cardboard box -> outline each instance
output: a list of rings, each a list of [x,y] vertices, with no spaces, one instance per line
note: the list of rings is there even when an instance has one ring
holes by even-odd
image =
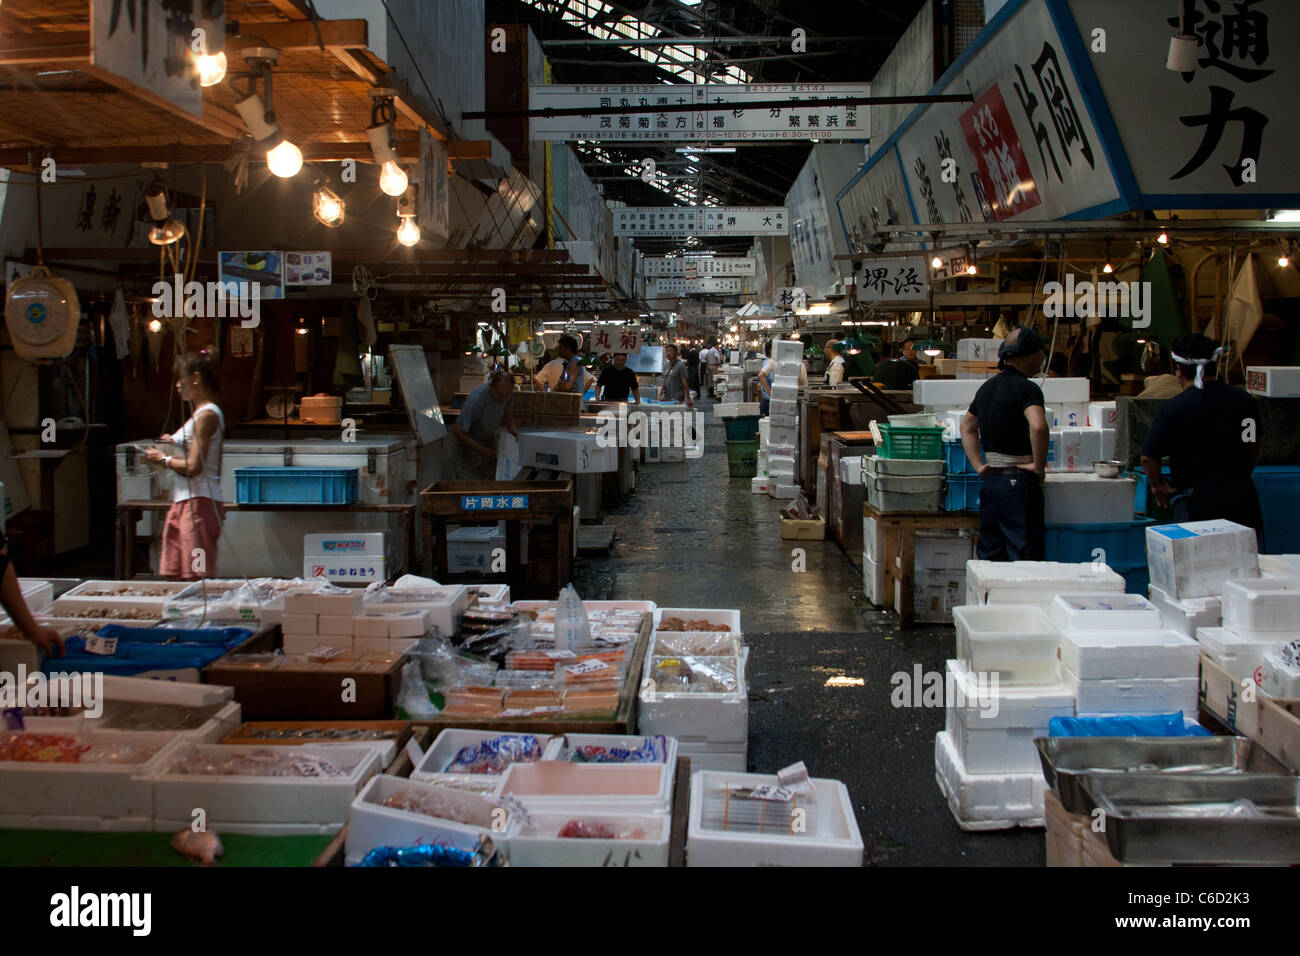
[[[792,540],[824,540],[826,529],[825,521],[820,518],[809,520],[793,519],[782,517],[781,522],[781,538]]]
[[[1213,520],[1151,526],[1145,530],[1150,582],[1176,600],[1221,594],[1223,582],[1228,579],[1259,577],[1256,533],[1253,529],[1226,520]]]
[[[1251,678],[1239,680],[1211,658],[1202,654],[1200,660],[1199,704],[1232,731],[1259,741],[1261,701],[1265,699]]]
[[[245,719],[256,720],[296,719],[388,719],[392,717],[400,679],[401,655],[391,655],[383,659],[338,658],[328,663],[316,663],[297,656],[286,656],[263,661],[244,659],[252,656],[231,653],[203,668],[202,678],[207,683],[232,687],[242,706]],[[345,679],[352,679],[347,701],[343,692]],[[350,700],[354,689],[355,701]],[[272,655],[255,655],[260,658]]]
[[[516,391],[511,402],[511,411],[517,426],[578,426],[580,419],[582,402],[581,396],[571,393],[535,391]]]
[[[1266,750],[1293,770],[1300,770],[1300,701],[1275,698],[1261,698],[1258,713],[1258,735],[1254,738]]]

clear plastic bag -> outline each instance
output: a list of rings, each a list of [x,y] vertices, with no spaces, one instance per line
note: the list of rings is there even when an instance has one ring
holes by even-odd
[[[439,710],[432,700],[418,661],[412,660],[403,665],[400,688],[396,705],[399,715],[406,719],[437,716]]]
[[[585,607],[571,584],[561,591],[557,603],[555,615],[555,635],[556,647],[560,649],[570,649],[576,646],[587,646],[591,640],[590,626]]]

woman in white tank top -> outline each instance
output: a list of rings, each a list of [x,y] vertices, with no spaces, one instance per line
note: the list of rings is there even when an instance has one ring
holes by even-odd
[[[220,394],[219,384],[206,351],[178,355],[175,365],[176,384],[183,402],[194,409],[192,416],[173,436],[162,436],[181,447],[181,455],[169,456],[152,447],[145,456],[176,473],[173,489],[173,503],[167,514],[162,536],[159,575],[166,577],[188,579],[215,576],[217,547],[224,515],[220,485],[222,445],[225,427],[224,416],[219,406]]]

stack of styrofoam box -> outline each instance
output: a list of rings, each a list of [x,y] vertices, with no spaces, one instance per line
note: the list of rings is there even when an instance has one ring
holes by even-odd
[[[741,402],[719,403],[714,405],[714,414],[716,418],[721,419],[759,415],[759,402]]]
[[[947,664],[946,726],[935,742],[936,778],[958,825],[966,831],[1043,825],[1045,781],[1038,767],[1033,737],[1046,735],[1048,723],[1053,716],[1073,716],[1073,697],[1057,676],[1055,653],[1060,634],[1040,609],[1030,605],[958,606],[953,612],[957,640],[956,657]]]
[[[724,810],[720,820],[717,808],[727,790],[783,787],[782,780],[777,775],[704,771],[692,774],[687,840],[687,867],[747,867],[780,866],[857,867],[863,865],[864,846],[847,787],[839,780],[810,778],[786,800],[770,800],[765,808],[762,832],[737,827]],[[806,823],[806,830],[796,826],[800,818]],[[803,804],[804,817],[796,817]]]
[[[1035,606],[1048,612],[1057,593],[1080,593],[1110,592],[1123,593],[1126,585],[1123,577],[1105,565],[1089,563],[1034,562],[1030,561],[1004,562],[973,560],[967,563],[966,578],[966,604],[1010,604]]]
[[[1253,678],[1266,695],[1294,697],[1285,677],[1292,668],[1285,666],[1277,653],[1280,645],[1300,638],[1300,577],[1292,578],[1256,578],[1224,581],[1222,598],[1222,628],[1201,628],[1196,634],[1206,654],[1219,663],[1238,681]]]
[[[453,585],[422,586],[414,583],[404,587],[399,583],[385,589],[381,586],[366,589],[364,596],[365,612],[369,615],[381,615],[398,616],[414,612],[422,613],[426,622],[426,631],[429,626],[436,627],[441,636],[451,638],[459,629],[462,615],[469,605],[469,590],[465,586]],[[405,628],[402,633],[391,633],[390,637],[397,638],[406,637]],[[508,588],[504,596],[508,603]],[[497,586],[479,586],[489,588]]]
[[[778,340],[773,343],[772,358],[777,365],[772,382],[769,412],[769,439],[765,445],[768,475],[772,480],[769,486],[769,495],[781,499],[794,498],[799,492],[794,480],[798,435],[797,427],[799,378],[804,346],[798,341]]]
[[[366,582],[383,581],[387,579],[388,531],[339,531],[305,534],[304,539],[304,578],[310,579],[323,577],[331,581]]]
[[[104,674],[102,696],[96,705],[103,704],[103,712],[98,716],[90,716],[85,710],[94,708],[84,699],[81,712],[59,717],[24,716],[24,729],[40,733],[71,734],[102,731],[137,732],[117,726],[131,717],[131,705],[174,705],[189,709],[195,718],[202,717],[202,722],[194,721],[189,729],[172,731],[176,736],[195,742],[217,743],[240,727],[242,707],[233,698],[234,690],[230,687]]]
[[[1171,598],[1180,600],[1221,594],[1224,580],[1260,577],[1256,534],[1253,529],[1223,519],[1151,526],[1146,529],[1146,542],[1150,582]]]
[[[1200,630],[1208,628],[1219,628],[1221,621],[1221,599],[1217,596],[1209,596],[1180,599],[1173,598],[1160,588],[1154,585],[1149,585],[1149,599],[1160,610],[1164,626],[1169,629],[1190,637],[1197,637]]]
[[[969,338],[958,340],[956,359],[964,361],[996,362],[998,358],[998,350],[1003,342],[1002,338]]]
[[[975,539],[970,533],[962,531],[933,530],[915,532],[914,603],[914,620],[921,623],[952,623],[954,607],[964,603],[966,592],[966,565],[974,555]],[[901,607],[901,582],[895,579],[894,608]]]
[[[747,685],[744,672],[748,651],[744,648],[739,611],[687,608],[656,608],[655,627],[664,619],[673,617],[728,625],[730,632],[656,632],[647,651],[638,701],[638,730],[645,734],[660,734],[678,739],[680,755],[691,757],[693,768],[744,772],[746,768],[748,732]],[[737,691],[728,693],[663,692],[654,686],[651,674],[661,636],[669,641],[709,640],[730,637],[734,638],[734,656],[738,679]]]
[[[497,526],[449,526],[447,534],[447,550],[448,574],[476,573],[491,574],[494,550],[505,548],[505,531],[504,522],[498,522]]]
[[[311,591],[291,592],[284,596],[284,611],[280,623],[285,654],[306,654],[322,647],[340,648],[349,657],[354,650],[353,619],[363,614],[363,589],[324,586]]]
[[[1053,621],[1062,633],[1059,652],[1062,679],[1075,698],[1076,712],[1082,715],[1182,713],[1194,719],[1198,707],[1200,650],[1195,640],[1164,627],[1159,609],[1140,595],[1106,593],[1064,593],[1055,598],[1052,608]]]
[[[1049,473],[1044,483],[1044,508],[1046,525],[1072,525],[1125,522],[1133,520],[1133,503],[1136,481],[1131,478],[1103,478],[1093,473],[1090,461],[1083,471],[1061,473]]]
[[[863,577],[864,591],[867,598],[874,605],[882,607],[885,603],[885,570],[882,535],[878,534],[879,529],[875,517],[863,516]]]

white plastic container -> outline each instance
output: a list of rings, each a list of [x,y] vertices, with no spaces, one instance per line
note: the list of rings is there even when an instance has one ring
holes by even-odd
[[[878,476],[868,476],[864,474],[864,484],[869,505],[879,513],[907,511],[916,512],[937,512],[941,510],[944,496],[942,476],[899,477]]]
[[[1056,682],[1057,645],[1061,634],[1038,607],[1021,605],[956,606],[953,610],[957,641],[957,659],[967,661],[974,672],[998,672],[1000,683],[1017,685],[1036,684],[1052,684]]]
[[[1221,594],[1224,580],[1255,578],[1259,576],[1256,533],[1253,529],[1229,521],[1213,520],[1154,526],[1146,528],[1146,541],[1150,583],[1177,599]]]
[[[670,806],[675,768],[664,764],[586,764],[546,761],[537,763],[517,763],[510,766],[501,777],[494,795],[498,797],[511,796],[529,809],[539,812],[565,812],[579,810],[630,813],[648,813],[667,812]]]
[[[705,825],[703,812],[705,794],[709,789],[731,785],[755,786],[766,785],[776,786],[780,783],[774,775],[707,771],[692,774],[690,812],[687,837],[687,865],[692,867],[815,866],[857,867],[862,865],[864,846],[857,824],[847,787],[840,781],[822,778],[811,779],[817,799],[816,832],[798,834],[730,832]]]
[[[773,481],[769,486],[769,496],[779,500],[792,500],[796,498],[802,489],[799,486],[790,482],[785,481],[781,475],[773,474]]]
[[[1280,631],[1300,631],[1300,577],[1292,578],[1251,578],[1243,580],[1228,580],[1224,582],[1222,598],[1223,626],[1229,629],[1243,632]]]
[[[513,825],[507,839],[510,865],[527,867],[664,867],[668,866],[671,819],[667,814],[622,815],[578,809],[570,813],[532,813],[533,826],[529,826],[520,821]],[[574,820],[611,827],[618,832],[639,831],[641,835],[635,838],[562,838],[557,835],[567,823]]]
[[[1152,584],[1149,589],[1150,599],[1153,605],[1159,609],[1165,627],[1191,637],[1196,637],[1201,628],[1218,628],[1221,623],[1221,603],[1219,597],[1209,596],[1196,598],[1176,599]]]
[[[1278,634],[1265,632],[1243,634],[1219,627],[1204,627],[1197,630],[1198,644],[1205,655],[1219,664],[1239,682],[1248,679],[1253,679],[1262,686],[1264,656],[1280,643]]]
[[[952,737],[946,731],[936,734],[935,751],[936,779],[960,828],[966,831],[981,831],[1040,826],[1044,825],[1044,801],[1046,782],[1041,770],[1031,773],[978,774],[970,772],[963,764]]]
[[[414,585],[410,588],[390,587],[381,593],[369,590],[365,593],[364,610],[369,613],[401,613],[411,611],[422,611],[427,614],[429,625],[438,628],[441,635],[450,637],[459,629],[462,615],[469,603],[469,592],[466,587],[457,585],[444,585],[432,588],[421,588]],[[448,536],[449,564],[451,564],[452,535],[459,532],[452,532]],[[496,529],[488,527],[481,529],[459,529],[463,531],[478,530],[492,532]],[[416,593],[433,595],[430,599],[416,597]],[[402,594],[405,589],[413,592],[409,600]],[[476,587],[491,588],[489,584]]]
[[[1052,622],[1063,631],[1088,630],[1136,630],[1163,629],[1159,610],[1149,601],[1139,595],[1112,592],[1082,593],[1070,593],[1058,594],[1053,601],[1051,613]]]
[[[773,342],[772,357],[777,363],[788,362],[800,362],[803,357],[803,344],[796,340],[777,340]]]
[[[510,824],[508,812],[497,808],[493,801],[478,794],[383,774],[372,777],[351,803],[345,852],[349,863],[355,865],[370,851],[379,847],[440,844],[472,851],[483,836],[491,837],[496,842],[503,841]],[[475,823],[467,823],[437,818],[424,813],[385,806],[384,801],[399,794],[411,792],[434,795]]]
[[[1047,473],[1044,484],[1045,520],[1047,525],[1079,525],[1127,522],[1133,520],[1133,501],[1136,482],[1131,478],[1105,479],[1092,473],[1092,461],[1100,459],[1100,447],[1094,454],[1083,455],[1081,467],[1088,470]]]
[[[657,632],[662,621],[666,619],[679,618],[685,621],[705,621],[714,625],[726,625],[730,634],[742,635],[740,612],[734,609],[679,608],[667,607],[659,607],[654,609],[654,625]]]
[[[863,455],[860,460],[864,483],[869,483],[870,479],[877,477],[926,477],[943,476],[946,462],[942,459],[905,459],[885,458],[878,455]],[[851,461],[854,459],[841,459]]]
[[[1276,698],[1293,699],[1300,697],[1300,668],[1286,659],[1279,648],[1272,648],[1263,655],[1261,687],[1264,693]]]
[[[1032,562],[1028,561],[1006,562],[973,560],[967,564],[967,604],[1028,604],[1049,611],[1056,594],[1068,592],[1088,593],[1103,592],[1125,592],[1125,579],[1107,566],[1090,563]]]
[[[432,746],[426,751],[419,765],[412,769],[411,779],[425,782],[442,783],[451,778],[475,780],[487,789],[496,785],[500,774],[473,774],[449,772],[447,768],[463,748],[476,745],[485,740],[500,736],[504,732],[453,728],[448,728],[440,731]],[[549,735],[531,734],[537,738],[540,754],[544,755],[552,740]]]
[[[644,746],[648,735],[620,735],[568,733],[549,737],[544,759],[554,761],[575,762],[571,758],[577,749],[585,747],[597,747],[612,751],[620,749],[634,751]],[[678,750],[678,740],[667,736],[664,741],[665,760],[658,761],[675,767]],[[621,762],[610,760],[611,764]]]
[[[929,410],[944,410],[960,407],[968,408],[983,381],[975,379],[949,380],[932,379],[920,379],[913,384],[913,402]]]
[[[1074,716],[1074,699],[1064,685],[1060,683],[1029,687],[993,687],[990,679],[980,680],[964,661],[951,660],[946,663],[947,687],[952,687],[946,705],[946,730],[952,737],[963,766],[971,773],[1033,773],[1040,769],[1038,753],[1033,741],[1035,736],[1047,736],[1049,722],[1053,716]]]
[[[1199,678],[1195,676],[1176,678],[1082,679],[1067,667],[1061,666],[1061,677],[1076,698],[1076,712],[1080,715],[1129,714],[1160,714],[1181,711],[1186,716],[1194,717],[1198,711]]]
[[[747,769],[747,741],[724,743],[702,743],[680,744],[678,754],[689,758],[692,773],[703,770],[722,771],[744,773]]]
[[[1095,680],[1145,678],[1197,678],[1199,671],[1200,647],[1196,641],[1184,635],[1158,628],[1146,630],[1105,629],[1076,630],[1061,635],[1060,658],[1062,665],[1084,681]]]

